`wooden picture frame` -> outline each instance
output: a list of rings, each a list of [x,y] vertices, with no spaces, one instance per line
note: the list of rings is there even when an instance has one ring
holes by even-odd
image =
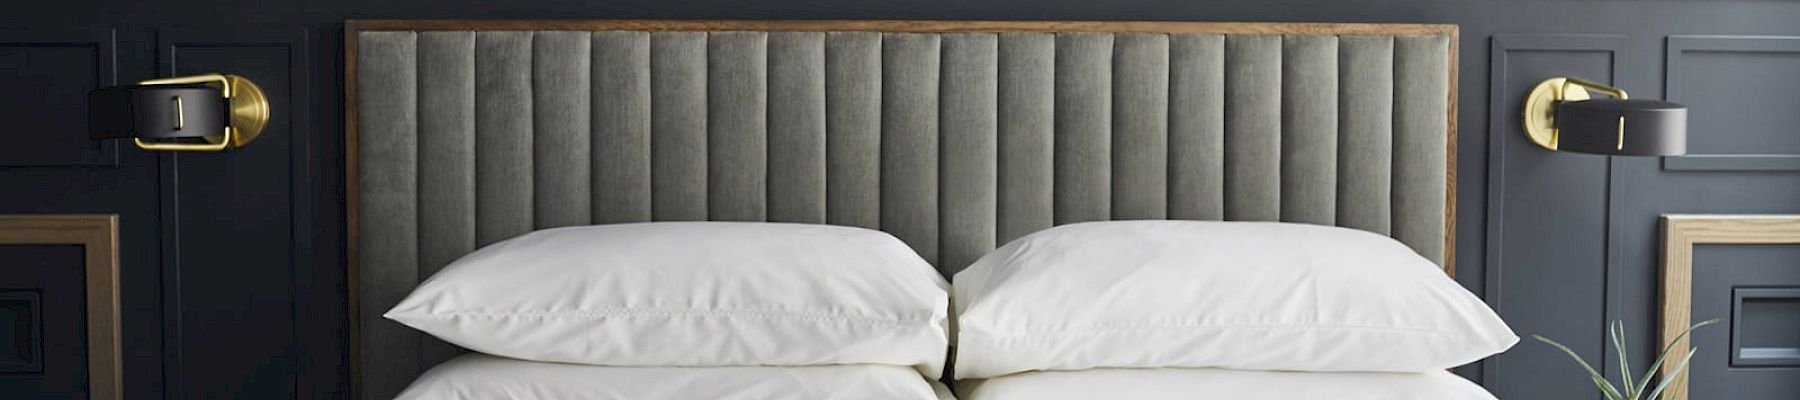
[[[1800,215],[1664,215],[1661,219],[1661,321],[1658,348],[1670,347],[1672,356],[1678,357],[1687,353],[1691,347],[1688,338],[1677,339],[1692,323],[1693,247],[1704,244],[1800,244]],[[1666,379],[1675,379],[1664,393],[1671,399],[1688,400],[1687,371],[1675,376],[1676,362],[1666,362],[1658,373]]]
[[[87,346],[88,393],[91,400],[118,400],[123,398],[118,276],[119,269],[118,216],[113,214],[48,214],[44,215],[0,215],[0,245],[78,245],[83,247]]]

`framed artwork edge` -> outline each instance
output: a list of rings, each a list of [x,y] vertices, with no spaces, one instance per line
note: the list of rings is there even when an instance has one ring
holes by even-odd
[[[1689,339],[1680,336],[1692,323],[1693,248],[1697,245],[1740,244],[1761,245],[1800,244],[1800,214],[1779,215],[1677,214],[1663,214],[1660,223],[1660,268],[1661,276],[1658,348],[1670,348],[1669,354],[1684,355],[1691,349]],[[1675,371],[1676,363],[1664,363],[1658,373],[1665,379],[1674,379],[1665,392],[1666,398],[1677,400],[1688,400],[1687,371]]]
[[[78,245],[83,247],[84,285],[86,293],[86,310],[88,399],[96,400],[123,400],[122,369],[122,346],[119,317],[118,255],[119,241],[118,216],[114,214],[14,214],[0,216],[0,245]]]

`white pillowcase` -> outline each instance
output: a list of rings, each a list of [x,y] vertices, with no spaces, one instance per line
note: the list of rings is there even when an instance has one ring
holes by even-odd
[[[676,400],[699,399],[759,400],[816,399],[867,400],[947,400],[952,398],[942,385],[920,376],[913,370],[905,367],[884,365],[846,365],[803,367],[725,367],[703,368],[659,367],[615,367],[522,361],[475,353],[449,360],[426,372],[398,396],[396,400],[486,400],[509,399],[560,400]]]
[[[1100,399],[1166,400],[1297,400],[1304,399],[1357,400],[1495,400],[1494,396],[1473,383],[1445,371],[1415,373],[1286,372],[1207,369],[1098,369],[1082,371],[1033,372],[984,380],[957,382],[957,397],[964,400],[1077,400]]]
[[[1417,372],[1439,370],[1475,361],[1509,348],[1519,340],[1491,309],[1447,276],[1439,267],[1390,237],[1353,229],[1284,223],[1182,221],[1117,221],[1074,224],[1039,231],[1001,247],[954,277],[959,326],[955,374],[958,379],[990,377],[1025,371],[1103,368],[1214,367],[1248,370]]]
[[[941,375],[947,346],[948,283],[926,262],[891,234],[865,229],[822,225],[712,222],[667,222],[562,228],[539,231],[482,248],[444,267],[384,316],[474,351],[527,360],[621,366],[793,366],[864,363],[913,366],[931,378]]]

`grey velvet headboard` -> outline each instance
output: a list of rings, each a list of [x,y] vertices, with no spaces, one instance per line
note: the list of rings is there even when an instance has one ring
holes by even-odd
[[[462,351],[380,317],[435,270],[478,247],[539,228],[653,220],[744,220],[842,224],[880,229],[896,234],[948,275],[1011,238],[1058,224],[1111,219],[1277,220],[1338,225],[1392,235],[1447,268],[1453,263],[1456,26],[1441,25],[1130,22],[755,21],[350,21],[346,31],[348,203],[354,380],[361,398],[390,398],[425,369]]]

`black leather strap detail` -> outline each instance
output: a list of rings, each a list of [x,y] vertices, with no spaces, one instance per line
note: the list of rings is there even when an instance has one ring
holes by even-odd
[[[229,121],[228,104],[220,89],[204,85],[141,85],[98,89],[89,94],[88,120],[90,135],[92,139],[139,138],[154,140],[171,140],[222,135]]]

